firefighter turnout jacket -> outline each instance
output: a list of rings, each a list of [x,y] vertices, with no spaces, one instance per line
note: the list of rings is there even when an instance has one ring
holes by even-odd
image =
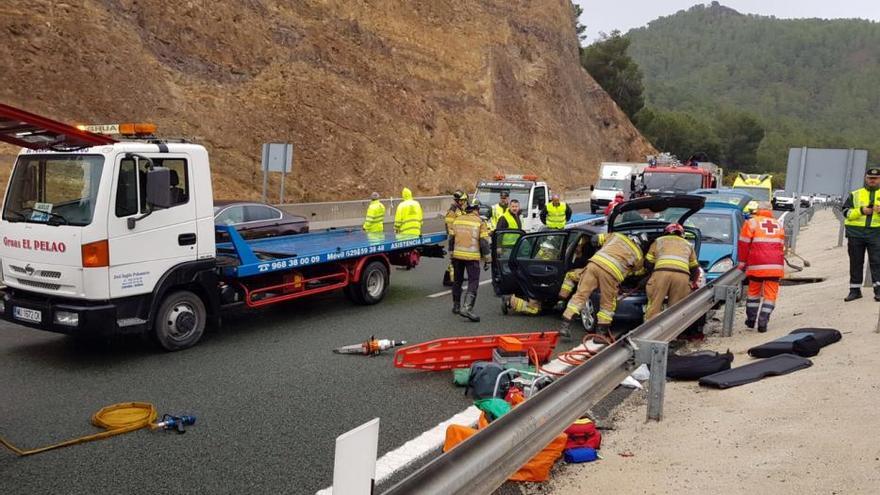
[[[620,282],[630,275],[644,274],[644,257],[642,249],[635,242],[625,235],[618,233],[598,234],[598,244],[601,249],[592,256],[589,261],[596,264]]]
[[[465,214],[465,210],[456,202],[454,202],[447,211],[444,217],[447,232],[448,236],[452,234],[452,226],[455,219]]]
[[[478,261],[482,258],[486,261],[490,254],[488,226],[480,217],[478,212],[475,210],[455,218],[450,236],[450,249],[452,253],[452,259],[467,261]]]
[[[784,274],[784,252],[785,234],[783,225],[767,210],[758,210],[743,226],[740,233],[738,247],[739,262],[746,264],[746,275],[751,278],[781,278]]]
[[[654,270],[682,272],[692,274],[697,271],[699,264],[693,248],[689,241],[678,235],[665,235],[656,239],[652,244],[645,258],[646,262],[654,266]]]

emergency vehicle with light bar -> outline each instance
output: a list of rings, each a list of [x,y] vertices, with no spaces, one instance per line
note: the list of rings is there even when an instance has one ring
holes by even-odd
[[[153,124],[124,124],[78,128],[0,104],[0,140],[22,147],[11,173],[0,220],[0,275],[6,287],[0,294],[0,318],[28,327],[74,335],[150,334],[167,350],[185,349],[197,343],[208,325],[219,325],[222,311],[235,307],[252,308],[340,289],[356,304],[376,304],[386,295],[391,265],[414,267],[422,256],[442,257],[446,232],[413,236],[397,236],[392,233],[369,234],[359,230],[336,230],[245,241],[234,228],[214,225],[211,168],[205,147],[182,140],[157,139]],[[229,236],[230,242],[215,244],[217,231]],[[119,134],[121,140],[100,132]]]

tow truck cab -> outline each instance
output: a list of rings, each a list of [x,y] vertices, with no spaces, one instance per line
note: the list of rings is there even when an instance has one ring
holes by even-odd
[[[550,192],[547,183],[539,180],[536,175],[497,175],[491,180],[482,180],[478,182],[474,196],[481,204],[480,215],[487,220],[491,215],[491,208],[499,202],[501,191],[508,191],[510,200],[517,199],[520,204],[523,229],[528,232],[538,231],[543,225],[540,219],[540,211],[548,201]]]
[[[7,287],[0,304],[2,317],[20,324],[63,333],[141,333],[149,327],[151,316],[168,289],[184,287],[199,295],[209,318],[216,318],[218,308],[217,277],[213,270],[215,261],[215,241],[211,177],[207,151],[200,144],[145,142],[110,142],[77,148],[23,149],[16,159],[6,192],[0,224],[3,234],[0,256],[3,282]],[[181,304],[177,311],[186,312],[188,304]]]

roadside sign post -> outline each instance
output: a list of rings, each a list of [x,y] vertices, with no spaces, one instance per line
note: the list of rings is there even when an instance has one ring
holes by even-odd
[[[294,154],[293,144],[285,143],[264,143],[262,146],[262,162],[263,182],[262,199],[264,203],[269,201],[267,200],[268,188],[268,172],[281,172],[281,177],[279,199],[279,203],[284,203],[284,191],[286,174],[292,172],[293,152]]]
[[[804,194],[825,194],[845,198],[851,191],[860,187],[867,163],[867,151],[859,149],[823,149],[802,147],[790,149],[788,160],[785,190],[795,194],[795,221],[791,243],[792,249],[795,249],[800,226],[799,218],[800,208],[800,196]],[[843,224],[841,220],[838,247],[842,246],[843,232]]]

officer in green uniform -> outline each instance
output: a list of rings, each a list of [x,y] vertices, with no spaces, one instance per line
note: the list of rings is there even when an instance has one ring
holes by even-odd
[[[875,301],[880,301],[880,195],[878,191],[880,187],[880,168],[872,167],[867,170],[865,178],[865,187],[861,188],[850,193],[843,205],[844,221],[846,236],[848,240],[848,251],[850,266],[850,290],[844,301],[848,302],[862,297],[861,290],[863,279],[865,252],[867,251],[873,285]]]

